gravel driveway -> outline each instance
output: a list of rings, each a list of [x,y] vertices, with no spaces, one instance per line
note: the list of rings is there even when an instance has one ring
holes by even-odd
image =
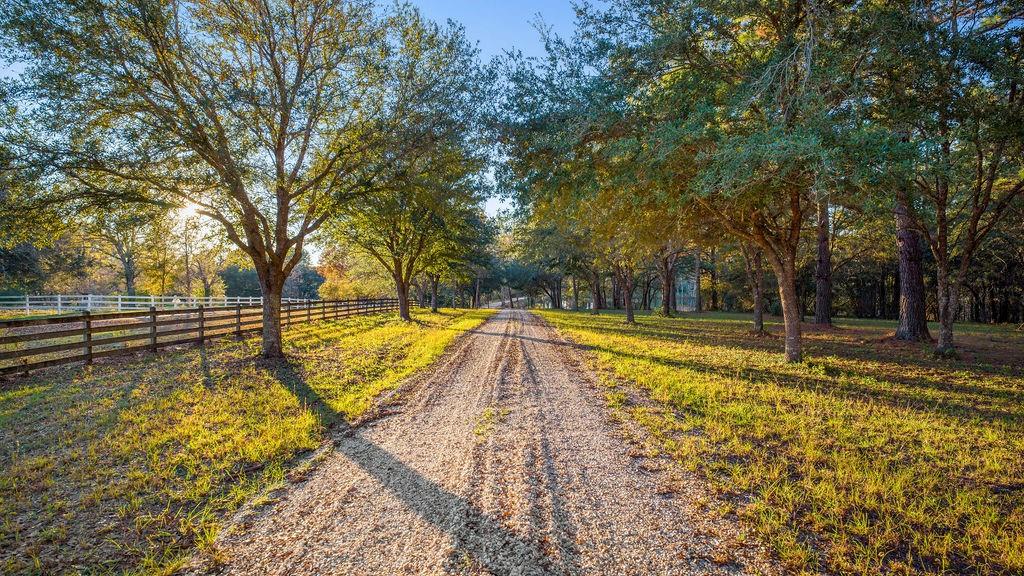
[[[697,481],[675,471],[665,461],[645,459],[623,438],[620,425],[611,419],[593,375],[584,367],[577,349],[562,340],[541,319],[523,310],[504,310],[458,342],[434,368],[405,390],[399,403],[376,420],[338,435],[335,448],[303,482],[291,486],[275,503],[241,518],[217,546],[222,564],[197,570],[231,574],[496,574],[500,575],[776,573],[757,546],[739,543],[736,525],[698,513],[693,501],[708,497]]]

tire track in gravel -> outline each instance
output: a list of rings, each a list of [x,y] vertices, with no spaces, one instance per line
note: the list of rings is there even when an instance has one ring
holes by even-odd
[[[510,575],[776,573],[759,549],[743,545],[716,564],[716,550],[737,538],[734,524],[702,516],[687,500],[702,494],[695,485],[666,495],[667,474],[644,467],[609,416],[593,375],[583,366],[578,349],[560,339],[541,319],[525,311],[506,309],[458,341],[436,366],[403,390],[402,406],[363,426],[337,434],[334,451],[301,483],[288,488],[276,503],[240,516],[217,544],[219,562],[193,565],[191,573],[258,574],[481,574]]]

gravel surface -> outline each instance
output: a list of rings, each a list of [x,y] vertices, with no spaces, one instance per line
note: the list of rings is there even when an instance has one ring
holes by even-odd
[[[333,449],[308,477],[279,494],[274,503],[240,515],[216,546],[218,562],[193,565],[193,573],[258,574],[482,574],[513,575],[582,574],[772,574],[777,572],[759,547],[742,541],[734,523],[700,513],[694,501],[711,497],[697,481],[677,472],[668,461],[644,458],[622,435],[620,425],[611,419],[593,375],[583,365],[580,351],[560,338],[540,318],[520,310],[504,310],[458,342],[434,368],[403,391],[400,404],[382,410],[375,421],[339,433]]]

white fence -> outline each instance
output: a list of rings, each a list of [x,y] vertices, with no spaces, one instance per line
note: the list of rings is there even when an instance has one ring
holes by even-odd
[[[218,306],[256,306],[262,304],[262,297],[214,297],[152,296],[102,295],[89,294],[83,295],[57,295],[0,296],[0,310],[21,311],[28,313],[35,311],[43,311],[60,313],[87,310],[107,310],[112,311],[147,310],[151,307],[162,309],[192,308],[202,305],[207,307]],[[282,303],[305,303],[311,300],[282,298]]]

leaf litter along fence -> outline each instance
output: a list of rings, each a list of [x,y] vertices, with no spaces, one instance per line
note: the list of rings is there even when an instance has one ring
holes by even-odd
[[[15,320],[0,321],[0,376],[27,372],[47,367],[80,362],[90,364],[94,359],[155,350],[165,347],[197,343],[223,336],[237,335],[262,329],[262,306],[231,306],[198,307],[183,309],[157,309],[154,305],[147,311],[99,313],[84,311],[79,314]],[[284,328],[293,324],[398,310],[399,299],[309,301],[298,303],[282,303],[281,322]]]

